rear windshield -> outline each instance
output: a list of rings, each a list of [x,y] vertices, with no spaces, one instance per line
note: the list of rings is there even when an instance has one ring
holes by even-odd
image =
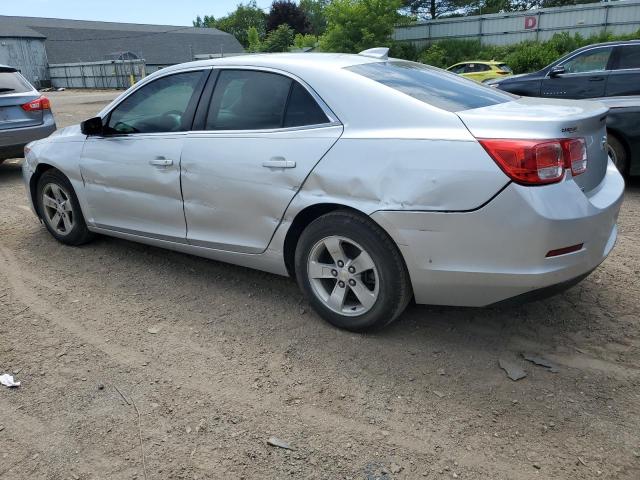
[[[351,71],[378,82],[435,107],[454,112],[478,108],[506,102],[513,100],[514,96],[505,92],[484,86],[451,73],[422,64],[406,61],[390,61],[362,64],[346,68]]]
[[[498,67],[501,70],[505,72],[512,73],[514,72],[512,70],[508,65],[504,64],[499,64]]]
[[[19,73],[11,71],[0,71],[0,95],[15,93],[23,93],[30,92],[32,89],[30,85],[23,78]]]

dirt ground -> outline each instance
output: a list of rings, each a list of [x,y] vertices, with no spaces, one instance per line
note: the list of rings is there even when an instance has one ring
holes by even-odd
[[[449,479],[639,479],[640,467],[640,181],[629,185],[621,214],[618,244],[610,258],[581,284],[551,299],[508,309],[472,309],[411,306],[399,321],[375,335],[360,335],[332,329],[309,309],[293,280],[102,236],[84,248],[68,248],[54,241],[29,210],[17,160],[0,165],[0,373],[13,373],[23,386],[13,389],[0,387],[0,479]],[[66,92],[49,93],[60,127],[92,116],[115,92]],[[513,360],[528,374],[515,383],[497,366],[500,358]],[[522,359],[521,352],[533,352],[558,364],[556,374]],[[291,451],[266,444],[272,435],[290,444]]]

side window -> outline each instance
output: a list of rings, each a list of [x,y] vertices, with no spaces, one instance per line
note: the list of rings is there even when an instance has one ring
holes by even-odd
[[[450,70],[452,72],[456,74],[460,74],[464,73],[466,68],[466,64],[461,64],[463,65],[459,65]]]
[[[284,127],[293,127],[309,125],[317,125],[330,122],[323,111],[308,91],[297,82],[294,83],[289,100],[285,117]]]
[[[619,47],[618,60],[616,69],[636,69],[640,68],[640,45],[628,45]]]
[[[164,77],[147,84],[128,97],[111,112],[107,125],[107,132],[119,134],[175,132],[187,130],[190,126],[184,116],[190,101],[203,75],[201,71],[181,73]]]
[[[580,73],[600,71],[604,71],[606,68],[612,51],[612,47],[607,47],[588,51],[578,55],[563,64],[565,68],[566,73]]]
[[[285,110],[292,80],[284,76],[272,73],[244,70],[222,70],[219,75],[207,117],[205,129],[210,130],[249,130],[282,128]]]
[[[482,72],[491,70],[491,68],[489,65],[483,64],[478,64],[477,67],[477,71]]]
[[[473,73],[475,70],[475,64],[471,63],[472,64],[466,64],[465,67],[464,73]]]

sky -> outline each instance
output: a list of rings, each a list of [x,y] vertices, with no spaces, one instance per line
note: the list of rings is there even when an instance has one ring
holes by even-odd
[[[0,0],[0,15],[30,16],[120,22],[173,25],[190,25],[195,16],[213,15],[217,18],[222,16],[233,10],[241,0],[184,0],[180,1],[172,0]],[[258,6],[266,9],[271,5],[271,0],[257,0]]]

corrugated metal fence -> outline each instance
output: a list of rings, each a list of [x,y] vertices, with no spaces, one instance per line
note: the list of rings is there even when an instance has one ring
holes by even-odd
[[[122,89],[127,88],[146,75],[146,69],[145,60],[139,59],[137,60],[114,60],[95,62],[59,64],[49,64],[49,71],[52,87],[57,88],[84,88],[107,89]]]
[[[413,43],[417,47],[423,47],[435,41],[454,38],[461,39],[479,39],[483,44],[506,45],[528,40],[547,40],[556,33],[566,31],[587,36],[605,31],[617,34],[631,33],[640,29],[640,0],[621,1],[532,10],[519,12],[442,19],[423,22],[408,26],[396,27],[394,35],[395,40]]]

